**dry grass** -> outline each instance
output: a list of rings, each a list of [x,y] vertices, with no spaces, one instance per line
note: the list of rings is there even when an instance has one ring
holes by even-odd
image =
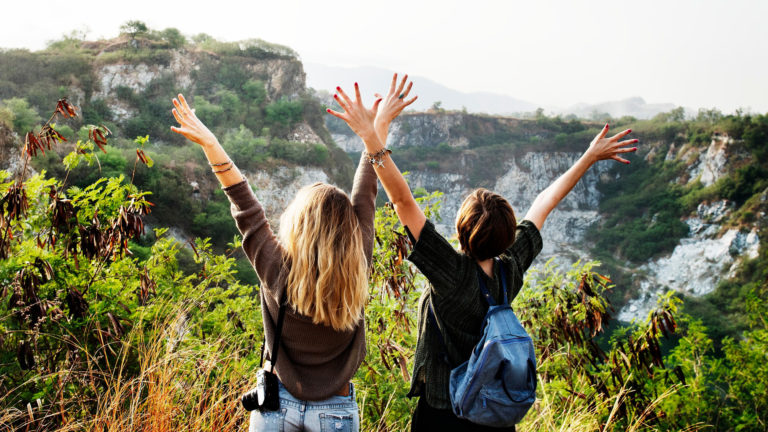
[[[183,310],[178,312],[176,321],[156,326],[149,334],[154,335],[153,340],[145,340],[140,329],[133,329],[118,352],[117,361],[105,370],[92,369],[90,373],[104,381],[107,385],[90,399],[58,401],[28,407],[26,412],[11,408],[0,414],[0,430],[17,430],[21,431],[54,430],[63,432],[86,431],[102,431],[106,432],[137,431],[177,432],[188,431],[237,431],[246,429],[248,414],[240,407],[239,396],[248,389],[255,374],[245,368],[240,356],[241,351],[236,342],[221,339],[204,342],[196,341],[194,348],[186,347],[183,339],[186,332]],[[138,354],[138,375],[126,373],[128,364]],[[86,415],[95,406],[95,415]],[[91,356],[86,351],[81,354]]]

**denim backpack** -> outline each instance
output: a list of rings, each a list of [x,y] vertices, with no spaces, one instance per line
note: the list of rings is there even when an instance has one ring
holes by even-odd
[[[495,427],[508,427],[520,422],[535,401],[536,377],[536,361],[532,340],[523,328],[508,302],[506,276],[502,268],[501,275],[503,303],[496,305],[481,276],[478,274],[479,285],[485,299],[490,306],[484,320],[483,335],[473,350],[469,360],[452,369],[450,375],[450,398],[453,411],[456,416],[477,424]],[[429,319],[438,330],[444,347],[447,351],[444,335],[437,320],[432,301],[430,296]]]

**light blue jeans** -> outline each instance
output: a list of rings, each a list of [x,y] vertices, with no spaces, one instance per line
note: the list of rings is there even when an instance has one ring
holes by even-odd
[[[359,415],[353,386],[351,387],[349,396],[333,396],[323,401],[304,401],[296,398],[288,392],[283,385],[279,382],[280,410],[271,412],[262,412],[255,410],[251,412],[249,432],[291,432],[296,431],[319,432],[359,432]]]

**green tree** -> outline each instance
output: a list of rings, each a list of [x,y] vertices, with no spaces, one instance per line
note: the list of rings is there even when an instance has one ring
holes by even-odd
[[[176,49],[184,46],[187,42],[186,38],[178,29],[174,28],[166,28],[159,33],[160,38],[168,43],[170,48]]]
[[[128,35],[133,41],[139,36],[145,35],[149,30],[148,26],[144,22],[137,20],[130,20],[123,24],[120,28],[120,33]]]
[[[29,106],[29,103],[24,98],[11,98],[1,102],[0,104],[0,108],[7,110],[5,116],[4,115],[6,121],[10,121],[15,131],[20,134],[24,134],[32,130],[33,127],[41,122],[41,118],[36,109]]]

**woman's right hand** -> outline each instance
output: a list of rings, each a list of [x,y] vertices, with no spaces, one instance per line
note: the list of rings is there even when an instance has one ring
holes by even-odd
[[[179,94],[177,98],[174,98],[172,102],[175,107],[171,112],[181,127],[172,126],[171,130],[184,136],[188,139],[204,147],[208,147],[216,144],[217,140],[215,136],[197,117],[194,112],[190,107],[182,94]]]

